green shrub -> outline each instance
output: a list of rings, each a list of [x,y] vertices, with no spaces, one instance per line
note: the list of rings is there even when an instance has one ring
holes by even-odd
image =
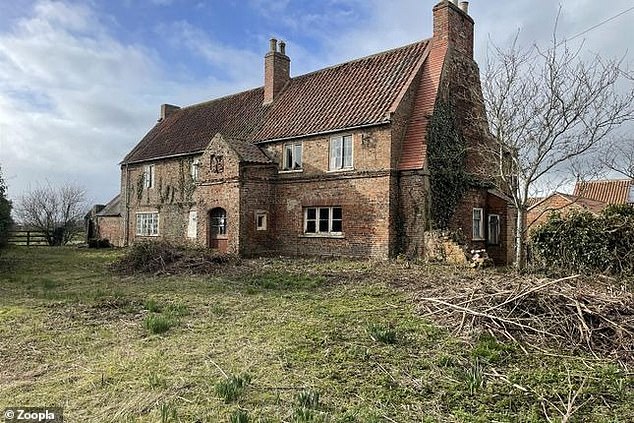
[[[562,217],[558,214],[551,215],[548,221],[536,229],[531,235],[531,244],[537,263],[547,267],[567,271],[591,271],[614,274],[632,274],[634,270],[634,205],[614,205],[606,208],[597,217],[586,211],[570,213],[567,217]]]
[[[245,373],[241,375],[232,375],[222,380],[215,385],[215,390],[219,397],[223,398],[226,403],[234,401],[242,395],[244,391],[251,381],[250,375]]]
[[[11,201],[7,199],[6,190],[6,186],[0,169],[0,248],[6,246],[8,239],[8,232],[13,222],[12,223],[11,213],[12,205]]]

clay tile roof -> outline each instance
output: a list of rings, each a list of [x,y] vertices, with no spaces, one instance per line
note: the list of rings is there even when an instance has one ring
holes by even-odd
[[[529,208],[539,203],[546,198],[544,197],[529,197],[527,200],[527,205]]]
[[[203,151],[216,133],[221,133],[229,138],[246,139],[261,123],[267,110],[262,106],[263,98],[263,88],[259,88],[183,108],[173,112],[164,119],[156,124],[124,159],[123,163],[136,162]]]
[[[281,95],[273,104],[270,113],[260,129],[252,137],[253,142],[290,137],[348,128],[356,126],[382,123],[389,120],[388,112],[403,88],[427,46],[429,41],[423,41],[328,68],[292,79]]]
[[[577,183],[574,190],[574,195],[583,197],[611,204],[624,204],[630,202],[634,202],[632,198],[630,198],[632,188],[634,185],[634,180],[630,179],[624,179],[622,180],[612,180],[590,181]]]
[[[121,214],[120,207],[120,195],[118,194],[106,204],[104,208],[95,215],[99,216],[118,216]]]
[[[179,155],[191,154],[202,151],[217,132],[229,139],[246,140],[253,143],[340,130],[357,126],[382,124],[389,121],[391,109],[408,83],[429,43],[425,40],[395,49],[292,78],[272,105],[263,106],[263,87],[176,110],[155,125],[125,158],[122,163],[132,163]]]
[[[230,139],[228,142],[236,153],[237,153],[241,161],[253,163],[272,163],[271,159],[257,146],[248,142],[240,140]]]
[[[529,210],[541,206],[542,208],[545,204],[549,204],[548,201],[556,196],[559,196],[566,200],[566,204],[559,207],[560,208],[571,207],[569,206],[574,205],[587,210],[595,214],[599,213],[602,210],[608,205],[606,202],[596,200],[558,192],[556,192],[546,197],[536,197],[531,200],[529,197]],[[553,209],[557,211],[557,208]]]

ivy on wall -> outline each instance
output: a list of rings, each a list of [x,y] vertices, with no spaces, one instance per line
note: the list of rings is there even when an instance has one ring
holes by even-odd
[[[431,216],[434,229],[447,229],[458,203],[473,182],[469,173],[465,171],[466,161],[466,142],[456,123],[454,112],[450,104],[439,101],[436,105],[428,129],[427,145],[428,163],[430,174],[431,206]]]

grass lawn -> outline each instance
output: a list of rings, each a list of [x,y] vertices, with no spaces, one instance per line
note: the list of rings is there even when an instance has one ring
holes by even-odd
[[[419,314],[409,285],[437,284],[456,275],[457,269],[435,266],[404,269],[397,263],[331,260],[256,259],[219,267],[215,273],[201,276],[119,276],[108,269],[121,251],[55,248],[11,248],[0,255],[0,409],[9,406],[64,406],[66,422],[463,422],[523,422],[562,421],[570,409],[569,422],[634,422],[634,380],[628,370],[610,361],[567,354],[525,353],[515,345],[499,343],[486,335],[458,338]]]

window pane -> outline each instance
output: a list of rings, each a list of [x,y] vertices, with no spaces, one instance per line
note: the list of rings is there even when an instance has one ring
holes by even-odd
[[[477,239],[481,239],[483,235],[482,232],[482,209],[473,209],[473,238]]]
[[[286,145],[285,148],[284,167],[285,169],[289,169],[291,168],[293,163],[292,150],[292,146],[290,145]]]
[[[352,136],[345,136],[343,142],[343,167],[352,167]]]
[[[328,219],[320,219],[319,222],[319,232],[325,233],[329,232],[329,223]]]
[[[342,221],[340,220],[333,220],[332,223],[332,232],[342,232]]]
[[[323,219],[328,220],[329,216],[329,211],[331,211],[327,208],[321,208],[320,207],[319,212],[320,219]]]
[[[338,207],[334,207],[336,208],[332,208],[332,216],[333,220],[338,219],[339,221],[342,217],[342,208]]]
[[[330,170],[339,169],[342,167],[342,138],[336,138],[331,140],[330,147]]]
[[[294,168],[300,169],[302,166],[302,144],[296,144],[294,147]]]
[[[314,208],[310,208],[308,209],[307,210],[307,215],[308,219],[316,219],[316,209]]]
[[[316,233],[316,223],[313,219],[312,221],[307,221],[306,230],[307,233]]]

